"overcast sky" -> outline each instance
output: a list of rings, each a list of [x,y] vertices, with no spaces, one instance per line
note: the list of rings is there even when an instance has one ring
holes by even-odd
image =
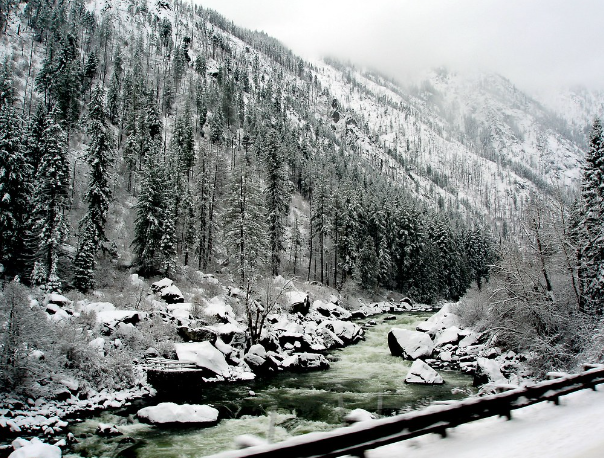
[[[239,25],[254,30],[262,30],[278,39],[295,53],[307,59],[328,55],[357,64],[375,68],[400,80],[412,78],[425,69],[444,65],[452,69],[495,71],[509,78],[518,85],[527,89],[536,89],[560,85],[604,86],[604,0],[299,0],[195,0],[205,7],[214,9]]]

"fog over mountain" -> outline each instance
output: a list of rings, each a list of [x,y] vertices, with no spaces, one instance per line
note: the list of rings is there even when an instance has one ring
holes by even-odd
[[[296,3],[273,0],[248,1],[238,0],[208,0],[199,2],[204,7],[214,9],[240,25],[251,29],[262,30],[280,40],[297,54],[307,58],[316,58],[328,55],[360,65],[366,65],[403,81],[427,69],[444,65],[456,70],[480,70],[498,73],[508,78],[523,89],[533,91],[562,86],[581,86],[602,88],[604,68],[604,54],[598,51],[604,47],[600,18],[604,15],[604,3],[592,0],[575,2],[538,0],[529,2],[499,0],[488,2],[473,0],[450,2],[431,0],[421,2],[388,0],[368,2],[338,0],[326,2],[314,0]]]

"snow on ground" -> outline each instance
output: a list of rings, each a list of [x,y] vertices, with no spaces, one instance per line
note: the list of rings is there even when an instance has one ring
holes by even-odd
[[[460,458],[507,458],[511,457],[534,458],[598,458],[604,456],[604,387],[599,387],[599,391],[584,390],[560,398],[560,406],[556,406],[552,403],[541,403],[521,409],[512,412],[512,420],[508,421],[504,418],[494,417],[463,425],[447,430],[448,436],[444,439],[437,435],[433,434],[394,444],[367,452],[368,458],[431,458],[435,457]]]

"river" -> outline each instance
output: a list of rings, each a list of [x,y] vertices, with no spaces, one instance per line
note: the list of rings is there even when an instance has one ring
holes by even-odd
[[[64,457],[89,457],[190,458],[204,456],[233,448],[233,438],[242,434],[252,434],[278,441],[294,435],[334,429],[342,425],[343,418],[351,409],[360,408],[385,416],[419,408],[437,400],[464,398],[472,392],[472,378],[457,371],[440,371],[446,383],[441,386],[406,385],[404,380],[411,363],[390,355],[387,343],[387,333],[393,327],[414,329],[416,324],[431,314],[398,314],[396,320],[385,321],[383,316],[374,318],[378,325],[366,330],[366,340],[340,350],[328,352],[332,367],[326,371],[298,374],[286,372],[250,382],[212,385],[195,392],[175,395],[173,399],[145,399],[121,410],[106,412],[71,426],[71,430],[80,442]],[[147,405],[153,405],[164,400],[213,405],[220,411],[221,420],[217,426],[201,429],[197,427],[160,427],[143,424],[136,420],[136,411]],[[99,422],[116,424],[125,435],[112,438],[103,438],[93,434]]]

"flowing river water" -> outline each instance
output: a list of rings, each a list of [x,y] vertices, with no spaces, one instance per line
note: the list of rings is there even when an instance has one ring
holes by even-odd
[[[152,398],[139,401],[125,409],[104,412],[97,416],[73,425],[71,429],[80,442],[65,457],[136,457],[189,458],[205,456],[233,448],[233,439],[238,435],[251,434],[277,441],[296,435],[317,431],[326,431],[342,426],[344,416],[353,409],[362,408],[381,416],[391,415],[425,406],[436,400],[461,399],[472,393],[472,378],[457,371],[440,371],[446,383],[440,386],[407,385],[404,380],[411,363],[400,358],[391,356],[387,344],[387,334],[392,327],[414,329],[417,323],[431,314],[398,314],[396,320],[386,321],[382,315],[374,318],[378,325],[366,330],[366,340],[340,350],[328,352],[332,367],[326,371],[302,373],[281,372],[276,375],[244,383],[224,383],[200,387],[198,392],[176,393],[169,399]],[[220,423],[210,428],[152,426],[138,422],[135,415],[138,409],[164,400],[213,405],[220,411]],[[99,422],[116,424],[124,435],[111,438],[98,437],[94,433]]]

